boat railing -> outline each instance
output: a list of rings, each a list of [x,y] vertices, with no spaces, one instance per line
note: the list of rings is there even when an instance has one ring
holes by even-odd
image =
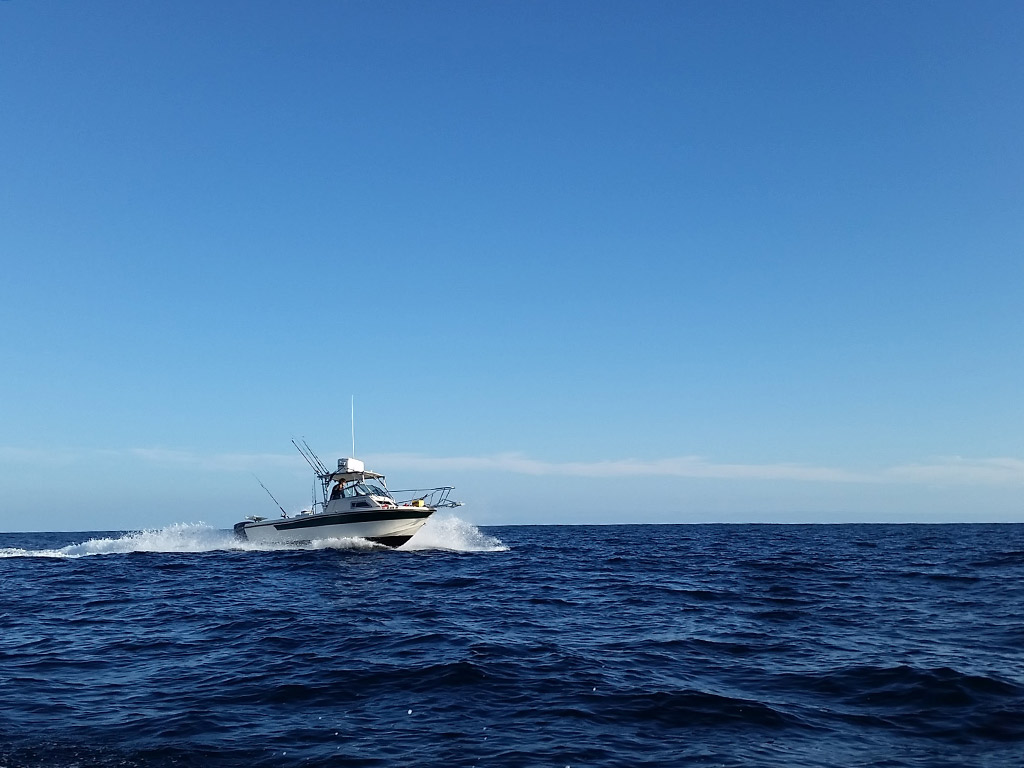
[[[403,505],[422,501],[422,505],[437,508],[451,508],[461,506],[462,502],[451,500],[449,496],[454,487],[449,486],[424,489],[413,489],[391,490],[391,494]],[[400,495],[405,500],[399,500]]]

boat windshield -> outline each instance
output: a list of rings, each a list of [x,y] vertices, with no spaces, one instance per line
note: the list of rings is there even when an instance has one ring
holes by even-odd
[[[342,498],[350,498],[360,496],[370,496],[368,495],[381,496],[387,498],[392,498],[390,493],[387,490],[376,484],[358,483],[345,487],[342,493]]]

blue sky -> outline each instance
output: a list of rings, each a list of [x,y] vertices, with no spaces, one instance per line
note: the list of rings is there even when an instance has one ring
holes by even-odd
[[[45,3],[10,0],[0,7],[0,530],[137,528],[198,519],[221,526],[274,507],[248,473],[255,471],[286,506],[298,510],[309,497],[308,471],[288,440],[303,435],[329,462],[349,451],[349,397],[357,399],[357,452],[398,485],[453,484],[467,505],[459,515],[480,524],[753,521],[1024,521],[1024,56],[1024,7],[1007,3],[628,2],[305,2]]]

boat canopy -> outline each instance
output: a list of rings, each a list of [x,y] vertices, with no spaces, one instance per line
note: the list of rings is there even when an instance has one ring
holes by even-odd
[[[385,479],[384,475],[365,470],[360,472],[340,471],[334,472],[323,477],[327,482],[337,482],[346,483],[354,481],[361,481],[367,479]]]
[[[367,479],[384,479],[384,475],[365,470],[364,463],[360,460],[353,458],[339,458],[337,471],[322,476],[326,482],[336,482],[345,483],[355,481],[361,481]]]

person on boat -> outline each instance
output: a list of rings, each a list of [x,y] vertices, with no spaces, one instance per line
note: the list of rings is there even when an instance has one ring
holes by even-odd
[[[341,498],[342,488],[343,483],[339,482],[333,488],[330,496],[330,500],[336,500]]]

